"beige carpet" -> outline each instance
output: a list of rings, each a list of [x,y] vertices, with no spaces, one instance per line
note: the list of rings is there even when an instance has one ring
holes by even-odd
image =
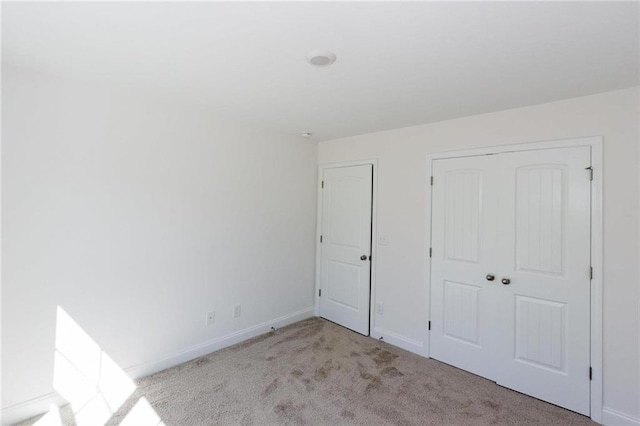
[[[140,398],[145,397],[166,425],[201,425],[326,424],[471,425],[506,424],[582,425],[593,424],[588,418],[501,387],[490,381],[431,359],[426,359],[379,341],[359,335],[325,320],[312,318],[142,379],[138,381],[138,389],[112,418],[110,424],[118,425]],[[66,412],[67,424],[74,424],[72,417]]]

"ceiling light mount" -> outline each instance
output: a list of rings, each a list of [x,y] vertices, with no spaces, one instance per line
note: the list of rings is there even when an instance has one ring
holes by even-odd
[[[326,67],[334,63],[336,59],[336,55],[332,52],[328,50],[324,50],[314,50],[310,51],[307,55],[307,59],[309,62],[311,64],[318,67]]]
[[[303,132],[302,131],[301,136],[305,137],[309,137],[313,134],[310,132]]]

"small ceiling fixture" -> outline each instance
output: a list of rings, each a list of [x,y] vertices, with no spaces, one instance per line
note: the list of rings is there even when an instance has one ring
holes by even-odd
[[[313,134],[310,132],[304,132],[300,134],[302,135],[301,136],[305,137],[309,137]]]
[[[333,52],[326,50],[312,50],[307,55],[307,59],[309,63],[315,66],[322,67],[328,66],[332,64],[336,60],[336,56]]]

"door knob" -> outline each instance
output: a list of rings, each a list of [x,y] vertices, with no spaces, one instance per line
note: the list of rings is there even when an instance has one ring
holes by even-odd
[[[486,280],[491,281],[493,281],[495,278],[495,276],[491,274],[487,274],[489,275],[486,275]]]
[[[367,260],[367,255],[364,255],[360,256],[360,259],[364,261]]]
[[[503,277],[501,281],[503,285],[509,285],[511,281],[509,281],[511,280],[507,277],[504,278]]]

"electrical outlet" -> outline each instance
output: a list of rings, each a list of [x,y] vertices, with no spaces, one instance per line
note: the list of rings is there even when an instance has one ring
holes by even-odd
[[[206,314],[206,321],[205,323],[207,326],[212,325],[215,323],[215,311],[211,311]]]
[[[236,318],[241,316],[241,305],[239,304],[235,304],[233,308],[233,317]]]
[[[383,315],[384,313],[384,307],[383,303],[376,303],[376,313],[379,315]]]
[[[389,242],[388,237],[387,235],[378,235],[378,244],[381,245],[388,245]]]

